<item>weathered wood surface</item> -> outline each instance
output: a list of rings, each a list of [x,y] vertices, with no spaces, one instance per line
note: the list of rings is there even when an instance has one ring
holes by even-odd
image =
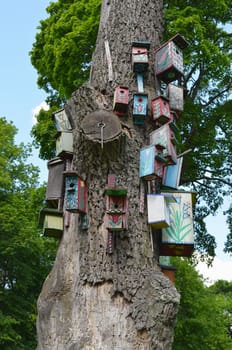
[[[154,48],[158,46],[162,32],[162,1],[149,0],[137,1],[104,0],[102,6],[102,16],[96,48],[93,58],[93,64],[90,82],[76,91],[66,105],[74,121],[74,154],[73,167],[86,182],[87,186],[89,230],[81,230],[79,214],[71,214],[70,225],[64,232],[58,251],[54,267],[45,282],[38,303],[38,316],[37,323],[38,345],[37,350],[171,350],[174,325],[179,301],[179,296],[171,282],[164,276],[158,265],[158,252],[157,237],[152,242],[150,231],[147,225],[147,207],[141,212],[141,187],[139,175],[139,149],[147,144],[148,135],[153,129],[151,112],[145,127],[134,126],[132,114],[132,100],[130,103],[128,115],[120,118],[122,130],[121,137],[102,146],[84,136],[81,126],[86,115],[100,109],[112,112],[113,97],[115,86],[129,86],[130,98],[137,89],[137,82],[131,66],[131,43],[135,40],[151,40],[150,62],[153,61]],[[104,226],[104,218],[106,207],[106,199],[104,194],[109,174],[116,174],[116,185],[128,189],[128,231],[116,232],[116,246],[112,255],[106,254],[108,232]],[[149,103],[156,95],[153,63],[149,64],[149,69],[144,78],[144,90],[149,96]],[[105,41],[110,45],[105,52]]]

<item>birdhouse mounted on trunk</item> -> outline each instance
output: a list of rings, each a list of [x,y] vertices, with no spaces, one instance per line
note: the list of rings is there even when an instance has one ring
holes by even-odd
[[[47,164],[48,168],[48,181],[46,193],[46,199],[47,203],[50,208],[61,209],[63,200],[64,190],[64,178],[63,173],[65,169],[65,161],[62,159],[58,157],[51,159]]]
[[[148,224],[152,226],[152,228],[157,229],[168,227],[170,224],[169,202],[174,200],[172,196],[171,195],[161,194],[148,194],[147,197],[148,220]]]
[[[78,175],[76,171],[66,171],[64,172],[65,180],[65,209],[68,211],[75,213],[86,213],[86,196],[87,198],[86,189],[86,185],[85,181],[81,179]]]
[[[129,101],[129,89],[126,87],[122,87],[120,86],[116,88],[114,94],[113,109],[116,114],[120,116],[120,115],[124,115],[127,113]]]
[[[158,152],[155,146],[155,145],[144,146],[140,151],[140,157],[139,172],[139,176],[145,179],[146,180],[162,179],[164,172],[164,166],[165,164],[157,159]]]
[[[114,187],[115,188],[108,188],[105,190],[106,198],[106,207],[105,224],[106,228],[110,231],[119,231],[127,229],[128,204],[127,195],[127,189]]]
[[[170,107],[171,110],[177,112],[175,113],[179,113],[183,112],[184,108],[184,101],[183,92],[183,88],[175,85],[173,84],[168,84],[167,91],[167,95],[169,99],[169,103]]]
[[[73,129],[72,128],[68,115],[63,107],[62,109],[61,109],[57,111],[52,114],[52,117],[55,122],[55,123],[57,130],[57,131],[64,132],[69,132]]]
[[[43,227],[43,235],[49,237],[57,238],[61,238],[63,231],[63,212],[55,209],[48,208],[44,208],[40,210],[39,219],[39,225]]]
[[[58,156],[62,157],[62,154],[65,153],[73,153],[73,136],[72,132],[58,132],[56,136],[56,156]]]
[[[184,38],[178,34],[172,38],[167,42],[163,44],[160,48],[157,49],[155,57],[155,72],[158,78],[166,83],[169,83],[178,79],[182,77],[184,72],[183,59],[183,55],[182,50],[188,45]]]
[[[136,41],[132,43],[132,61],[133,71],[138,73],[142,73],[146,71],[147,71],[149,63],[148,56],[148,51],[150,47],[150,42],[138,41]]]
[[[172,194],[176,201],[169,204],[170,216],[170,226],[162,230],[162,235],[160,249],[160,255],[169,256],[190,256],[194,249],[194,240],[193,217],[193,213],[192,213],[195,194],[190,192],[179,191],[177,192],[167,192]]]
[[[161,270],[168,279],[175,285],[175,275],[176,267],[172,266],[170,261],[170,257],[168,256],[160,256],[159,259],[159,263]]]
[[[170,165],[166,167],[165,167],[163,179],[163,182],[162,182],[164,186],[177,189],[179,186],[180,179],[182,167],[183,159],[183,157],[179,157],[181,158],[177,158],[176,164]]]
[[[155,123],[157,123],[161,125],[166,123],[170,121],[171,119],[169,103],[168,99],[163,96],[159,96],[155,98],[153,98],[151,104],[153,121],[154,119]]]
[[[133,99],[133,114],[134,124],[137,125],[142,125],[144,124],[147,113],[148,97],[148,96],[149,95],[140,93],[138,94],[134,94]]]
[[[176,151],[174,145],[176,144],[176,140],[175,135],[168,124],[164,124],[164,125],[153,131],[150,135],[150,144],[152,144],[156,146],[158,153],[158,155],[162,160],[163,158],[166,165],[172,164],[176,164],[176,157],[177,159]]]

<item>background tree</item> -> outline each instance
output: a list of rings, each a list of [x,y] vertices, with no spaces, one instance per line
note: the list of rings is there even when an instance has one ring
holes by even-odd
[[[196,247],[202,254],[206,252],[214,257],[216,244],[214,237],[206,231],[204,219],[210,214],[214,215],[222,204],[225,196],[230,195],[231,191],[231,179],[230,175],[231,163],[232,132],[231,127],[231,55],[232,39],[227,26],[231,23],[231,0],[199,1],[172,1],[164,0],[164,29],[163,42],[178,32],[182,34],[189,43],[189,47],[185,50],[185,58],[186,74],[183,82],[185,89],[185,109],[179,122],[180,133],[182,142],[178,145],[181,150],[193,149],[185,158],[182,176],[182,183],[197,191],[199,195],[198,203],[195,215]],[[50,4],[47,10],[50,17],[40,22],[39,30],[31,52],[32,63],[39,73],[38,85],[52,96],[58,95],[64,98],[69,98],[72,92],[88,78],[91,55],[95,42],[99,17],[99,0],[84,1],[66,1],[62,0]],[[32,131],[36,144],[43,146],[45,135],[40,132],[40,122]],[[225,248],[227,252],[231,251],[231,234],[230,232]],[[231,210],[227,210],[229,227],[231,233]],[[41,156],[45,158],[49,154],[41,149]],[[88,31],[81,30],[88,25]],[[50,118],[49,111],[46,118]],[[84,12],[87,17],[81,16]]]
[[[12,123],[7,122],[5,118],[0,118],[0,239],[0,348],[4,350],[34,349],[36,345],[35,323],[36,315],[36,302],[44,279],[51,268],[55,252],[55,243],[42,238],[38,229],[38,213],[44,200],[45,192],[45,187],[38,187],[38,168],[26,162],[30,154],[30,147],[22,144],[18,146],[14,144],[14,138],[17,131]]]

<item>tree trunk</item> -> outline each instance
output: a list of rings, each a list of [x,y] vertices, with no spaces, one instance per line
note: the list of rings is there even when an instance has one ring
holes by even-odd
[[[137,126],[133,124],[132,107],[133,93],[138,92],[136,76],[131,66],[131,45],[133,41],[151,41],[148,70],[144,75],[144,92],[148,94],[148,107],[152,98],[156,96],[156,83],[153,65],[154,59],[154,49],[159,45],[162,33],[162,1],[148,0],[135,1],[103,0],[100,26],[95,51],[93,57],[90,81],[75,92],[66,105],[75,125],[73,132],[74,140],[73,168],[87,183],[87,204],[88,230],[83,229],[81,225],[81,214],[71,213],[69,227],[65,228],[58,250],[54,267],[45,282],[38,303],[37,331],[38,335],[38,350],[126,350],[171,349],[174,325],[179,300],[179,296],[174,287],[160,270],[158,263],[159,251],[158,240],[155,234],[152,235],[147,224],[146,202],[143,209],[143,189],[147,186],[139,177],[139,149],[146,144],[148,135],[153,129],[149,107],[145,126]],[[106,222],[106,191],[109,174],[115,174],[116,186],[127,190],[128,206],[128,229],[113,233],[114,245],[112,253],[108,250],[108,232]],[[130,92],[130,101],[127,115],[120,117],[113,114],[113,96],[116,86],[127,86]],[[101,124],[99,124],[102,109],[106,115],[105,126],[101,135]]]

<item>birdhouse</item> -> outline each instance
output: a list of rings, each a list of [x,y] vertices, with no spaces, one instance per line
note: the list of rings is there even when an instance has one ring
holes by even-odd
[[[148,96],[149,95],[140,93],[138,94],[134,94],[133,101],[133,114],[134,124],[137,125],[143,125],[145,121],[145,118],[147,114]]]
[[[43,235],[45,236],[57,238],[61,238],[63,231],[63,215],[62,211],[59,211],[55,209],[48,208],[44,208],[40,211],[39,220],[39,225],[43,227]]]
[[[63,153],[73,153],[73,136],[72,132],[58,132],[56,136],[56,156],[62,156]]]
[[[158,78],[166,83],[168,83],[176,80],[183,76],[184,67],[183,64],[183,54],[182,50],[188,45],[184,38],[177,34],[177,35],[164,44],[156,51],[155,58],[155,72]]]
[[[55,122],[55,126],[56,124],[57,131],[64,132],[68,132],[72,130],[72,128],[68,115],[63,107],[62,109],[61,109],[57,111],[52,114],[53,119]]]
[[[127,229],[128,204],[127,195],[127,190],[123,188],[113,187],[115,188],[108,188],[105,190],[106,198],[106,207],[105,224],[106,228],[110,231],[119,231]]]
[[[168,99],[163,96],[159,96],[155,98],[153,98],[151,103],[152,115],[154,121],[159,124],[164,124],[170,121],[171,119],[169,103]]]
[[[133,71],[139,73],[141,73],[147,71],[149,62],[148,61],[148,51],[150,47],[150,42],[138,41],[132,43],[132,61]]]
[[[175,285],[175,275],[176,267],[172,266],[170,262],[170,257],[168,256],[160,256],[159,258],[159,262],[161,270],[168,279]]]
[[[61,209],[63,199],[64,183],[63,172],[65,169],[65,161],[58,157],[51,159],[47,164],[48,168],[48,180],[46,194],[46,200],[50,208]]]
[[[120,115],[124,115],[127,113],[129,101],[129,89],[126,87],[120,87],[120,86],[116,88],[114,94],[113,109],[116,114],[120,116]]]
[[[162,235],[160,249],[160,255],[169,256],[189,256],[192,254],[194,247],[194,237],[193,220],[193,216],[192,212],[194,201],[194,193],[181,191],[179,192],[170,192],[176,201],[169,204],[170,218],[170,226],[166,228],[162,229]]]
[[[177,156],[176,155],[176,151],[174,145],[176,141],[175,135],[168,124],[164,124],[164,125],[155,130],[149,135],[150,137],[150,144],[152,144],[156,146],[158,152],[158,156],[165,160],[166,165],[173,164],[175,164]]]
[[[184,109],[184,103],[183,88],[175,85],[173,84],[168,84],[167,91],[167,95],[169,99],[169,103],[170,107],[171,110],[176,112],[177,113],[181,113]]]
[[[68,211],[75,213],[81,212],[82,213],[86,213],[86,196],[87,198],[86,189],[86,185],[85,181],[81,179],[78,175],[76,171],[66,171],[64,172],[65,178],[65,209]]]
[[[140,157],[139,172],[139,176],[145,179],[145,180],[162,179],[164,172],[164,166],[165,164],[157,159],[158,152],[157,151],[156,147],[153,145],[143,147],[140,151]]]
[[[162,182],[164,186],[177,189],[179,186],[180,179],[182,167],[183,159],[183,157],[177,158],[176,163],[176,164],[166,166],[164,170],[163,182]]]
[[[148,194],[147,197],[148,222],[148,224],[152,226],[152,228],[157,229],[168,227],[170,224],[169,202],[173,200],[173,198],[171,195],[157,194]]]

